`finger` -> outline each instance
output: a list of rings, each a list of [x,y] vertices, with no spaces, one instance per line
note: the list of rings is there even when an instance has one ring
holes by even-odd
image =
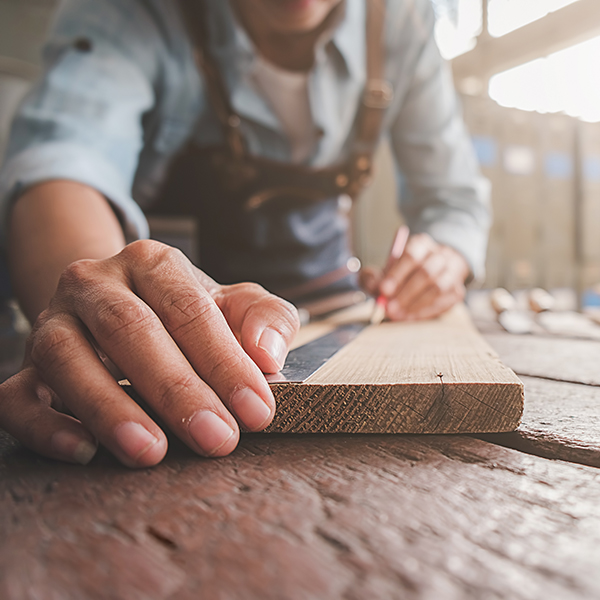
[[[231,286],[224,286],[215,299],[234,333],[238,337],[243,348],[263,373],[275,373],[283,367],[289,348],[297,333],[300,325],[297,309],[290,303],[268,292],[259,285],[250,282]]]
[[[138,242],[129,246],[112,263],[122,268],[137,295],[131,294],[127,288],[107,290],[106,285],[81,268],[74,277],[79,279],[78,289],[84,289],[93,301],[75,301],[79,316],[89,329],[98,344],[127,377],[143,398],[161,415],[173,432],[198,451],[212,456],[230,452],[237,442],[239,432],[236,423],[226,406],[248,430],[261,430],[271,421],[275,410],[275,402],[265,378],[237,341],[220,310],[207,291],[199,284],[192,265],[181,252],[155,242]]]
[[[415,313],[420,311],[436,301],[438,296],[441,297],[447,295],[455,299],[454,303],[464,300],[466,293],[466,289],[461,277],[461,274],[456,272],[456,270],[451,267],[441,272],[436,278],[433,285],[423,294],[414,301],[407,310],[411,313]]]
[[[373,267],[363,267],[359,273],[359,285],[368,295],[375,296],[379,296],[379,287],[383,277],[383,270]]]
[[[54,391],[71,411],[94,436],[125,464],[132,467],[150,466],[158,463],[163,458],[167,448],[167,441],[162,431],[138,405],[124,392],[101,362],[81,327],[74,318],[65,314],[41,319],[32,333],[31,340],[31,361],[42,378]]]
[[[0,426],[27,447],[39,454],[57,460],[85,465],[91,461],[97,450],[97,443],[93,436],[76,419],[56,411],[51,405],[51,392],[38,377],[34,368],[29,367],[0,385]]]
[[[433,241],[431,237],[425,234],[419,234],[411,237],[408,241],[405,250],[398,260],[395,261],[387,271],[383,280],[381,281],[380,288],[381,293],[388,298],[394,297],[429,255],[436,250],[437,244]]]
[[[433,297],[442,292],[440,288],[440,278],[443,273],[446,266],[446,262],[444,256],[439,253],[431,253],[424,261],[412,274],[404,286],[398,291],[396,295],[388,304],[388,313],[391,319],[403,319],[405,315],[412,310],[413,305],[427,300],[422,300],[422,296]]]
[[[414,309],[406,315],[406,320],[420,320],[434,318],[439,316],[451,308],[456,304],[464,299],[464,286],[456,286],[458,287],[442,295],[438,295],[426,302],[419,308]]]

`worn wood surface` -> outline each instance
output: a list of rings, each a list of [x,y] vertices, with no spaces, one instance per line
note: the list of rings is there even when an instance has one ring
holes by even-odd
[[[485,338],[499,355],[502,361],[520,376],[530,376],[541,377],[554,380],[593,385],[600,385],[600,342],[589,340],[579,340],[537,336],[513,336],[507,333],[485,333]]]
[[[600,387],[581,385],[525,377],[525,408],[522,421],[516,432],[481,436],[482,439],[550,459],[558,459],[591,466],[600,467]]]
[[[485,337],[499,354],[504,362],[512,367],[522,378],[525,385],[525,404],[523,418],[518,430],[511,433],[482,436],[485,440],[551,459],[558,459],[591,466],[600,467],[600,373],[600,343],[591,341],[530,336],[515,336],[500,332],[489,325]]]
[[[504,366],[473,326],[464,307],[457,307],[436,320],[416,323],[386,323],[366,328],[316,372],[302,383],[271,384],[279,408],[269,431],[284,432],[421,433],[497,432],[514,430],[518,424],[523,406],[522,384],[514,374]]]
[[[239,599],[401,599],[405,600],[504,599],[584,600],[600,598],[600,470],[567,462],[599,466],[600,396],[595,377],[600,361],[587,358],[597,343],[509,336],[490,329],[489,340],[517,372],[533,371],[535,377],[525,377],[525,414],[516,433],[485,436],[488,441],[462,436],[324,435],[244,435],[238,450],[227,459],[202,460],[173,439],[165,463],[151,470],[129,471],[103,451],[88,467],[64,465],[33,456],[0,431],[0,596],[1,600]],[[550,381],[561,377],[593,385]]]
[[[172,449],[164,464],[149,470],[130,472],[103,454],[87,468],[56,464],[33,456],[5,442],[0,455],[0,593],[2,600],[163,599],[376,599],[562,599],[600,598],[600,473],[594,469],[543,459],[460,436],[308,436],[246,435],[234,455],[220,460],[202,459],[179,447]]]

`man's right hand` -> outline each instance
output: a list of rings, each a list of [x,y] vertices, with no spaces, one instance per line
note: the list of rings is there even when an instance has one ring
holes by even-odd
[[[191,264],[179,251],[154,241],[137,241],[109,259],[75,261],[63,273],[49,308],[38,317],[28,341],[24,370],[0,386],[0,426],[37,453],[56,459],[84,463],[92,459],[99,441],[124,464],[131,467],[146,467],[160,463],[167,449],[166,435],[117,383],[117,377],[127,378],[143,399],[190,448],[205,456],[224,456],[237,446],[240,426],[251,431],[263,430],[273,418],[276,404],[263,374],[280,370],[299,325],[296,308],[254,284],[220,286]]]

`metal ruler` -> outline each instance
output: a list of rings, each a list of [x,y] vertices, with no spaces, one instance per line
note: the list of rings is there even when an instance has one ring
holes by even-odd
[[[279,373],[265,375],[268,383],[301,383],[321,367],[335,354],[348,343],[357,337],[360,333],[369,323],[353,323],[340,326],[332,332],[314,340],[289,352],[284,367]]]

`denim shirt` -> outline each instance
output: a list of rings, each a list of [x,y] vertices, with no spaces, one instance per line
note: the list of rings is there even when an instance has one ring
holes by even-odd
[[[25,187],[44,180],[71,179],[98,189],[113,205],[122,220],[128,240],[148,236],[147,224],[141,209],[149,202],[164,175],[170,158],[192,135],[201,147],[221,143],[222,137],[174,0],[63,0],[44,49],[44,71],[16,115],[0,181],[0,223],[4,239],[10,204]],[[383,134],[389,138],[398,170],[411,192],[400,199],[402,212],[412,232],[427,232],[437,241],[455,248],[466,258],[475,277],[482,275],[490,219],[488,182],[481,178],[448,68],[440,56],[433,36],[434,18],[430,0],[386,0],[386,77],[394,87],[394,98],[384,120]],[[310,105],[315,124],[322,134],[308,165],[322,168],[344,159],[366,78],[365,0],[347,0],[345,16],[329,37],[318,44],[309,82]],[[212,50],[223,74],[233,107],[241,117],[243,135],[251,153],[277,160],[290,160],[290,147],[276,116],[255,85],[253,75],[257,51],[235,18],[228,0],[209,0],[209,31]]]

